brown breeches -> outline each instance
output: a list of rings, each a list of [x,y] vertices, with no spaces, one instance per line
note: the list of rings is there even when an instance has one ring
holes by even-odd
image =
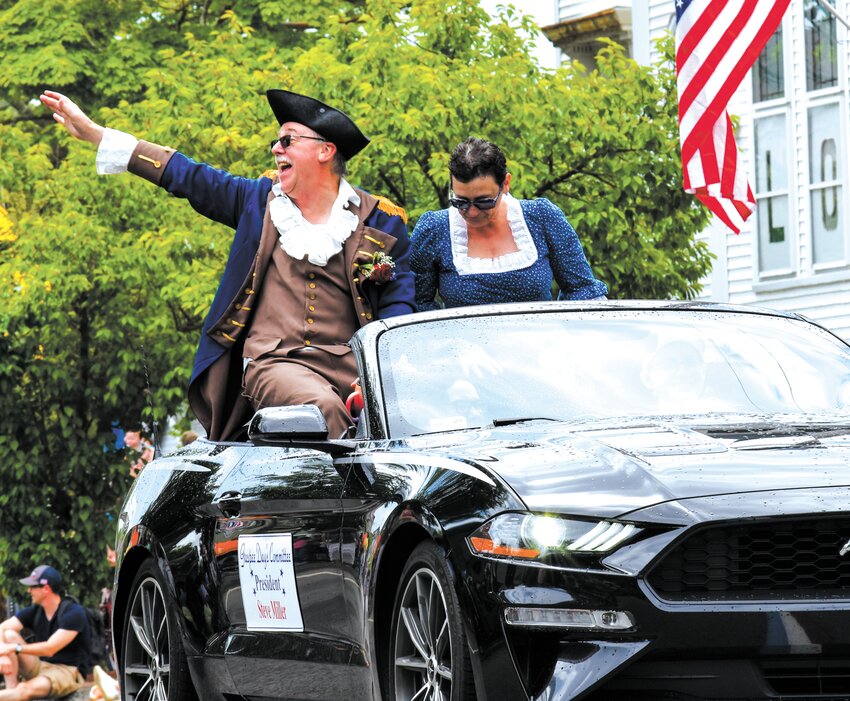
[[[351,383],[357,376],[356,364],[352,353],[337,355],[316,348],[292,352],[287,357],[273,354],[264,355],[248,363],[243,379],[243,393],[251,402],[255,410],[265,407],[310,404],[318,406],[327,421],[329,438],[340,438],[353,422],[343,403],[352,390]]]

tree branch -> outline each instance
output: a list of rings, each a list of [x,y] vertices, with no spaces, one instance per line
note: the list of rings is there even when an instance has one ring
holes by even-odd
[[[615,149],[609,150],[604,153],[596,153],[586,158],[582,164],[560,175],[543,182],[537,187],[533,194],[534,197],[539,197],[576,175],[586,175],[596,179],[609,187],[613,187],[617,184],[612,180],[608,180],[600,173],[585,169],[587,165],[597,160],[606,159],[623,154],[637,152],[641,150],[629,148],[627,149]]]
[[[424,160],[419,157],[416,157],[416,161],[426,179],[431,185],[437,195],[440,204],[440,208],[444,208],[448,206],[447,197],[443,188],[439,186],[436,182],[430,175],[428,171],[427,164]]]
[[[202,323],[195,317],[187,312],[178,304],[168,300],[167,306],[172,317],[175,329],[181,332],[194,332],[201,329]]]
[[[381,180],[391,193],[395,202],[404,207],[404,198],[402,194],[386,174],[383,171],[379,171],[379,176]]]
[[[46,124],[54,121],[52,116],[40,116],[31,114],[27,116],[20,115],[6,120],[0,120],[0,124],[5,125],[9,125],[24,122],[42,122]]]

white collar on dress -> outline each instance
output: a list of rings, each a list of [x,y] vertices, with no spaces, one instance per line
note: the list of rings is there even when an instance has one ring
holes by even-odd
[[[468,256],[468,232],[466,222],[455,207],[449,208],[449,218],[450,240],[454,265],[459,275],[489,273],[500,273],[529,267],[537,261],[538,253],[524,218],[519,201],[507,192],[503,196],[508,206],[508,222],[518,250],[495,258],[476,258]]]
[[[333,205],[327,222],[323,224],[312,224],[306,221],[300,211],[290,198],[283,193],[278,182],[274,184],[272,190],[276,196],[268,205],[271,218],[279,234],[281,247],[292,258],[302,260],[306,256],[309,262],[315,265],[324,267],[332,256],[341,251],[344,243],[358,226],[359,218],[350,208],[349,204],[360,205],[360,198],[349,183],[344,179],[340,179],[339,192]]]

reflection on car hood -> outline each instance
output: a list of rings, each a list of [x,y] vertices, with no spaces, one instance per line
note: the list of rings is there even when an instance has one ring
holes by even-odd
[[[462,460],[474,462],[504,480],[526,504],[528,509],[613,517],[667,501],[745,492],[843,486],[850,485],[850,423],[807,423],[773,419],[725,420],[713,416],[709,422],[691,419],[681,424],[664,421],[623,420],[575,424],[537,422],[481,431],[472,442],[469,432],[418,439],[411,442]]]

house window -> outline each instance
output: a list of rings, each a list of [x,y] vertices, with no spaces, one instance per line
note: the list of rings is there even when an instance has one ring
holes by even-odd
[[[830,14],[819,4],[818,0],[805,0],[804,7],[804,19],[806,54],[806,69],[807,91],[813,91],[836,86],[838,80],[836,22],[834,17]]]
[[[815,264],[844,260],[843,209],[843,196],[842,179],[843,163],[840,134],[840,112],[838,102],[811,107],[808,114],[810,202],[812,247],[812,259]]]
[[[781,23],[774,33],[759,56],[753,68],[753,93],[755,102],[758,102],[784,97],[784,74],[782,28]]]
[[[788,272],[791,268],[791,252],[789,218],[789,181],[787,147],[787,116],[783,113],[755,119],[754,134],[756,164],[756,191],[759,257],[759,271],[765,273]]]

